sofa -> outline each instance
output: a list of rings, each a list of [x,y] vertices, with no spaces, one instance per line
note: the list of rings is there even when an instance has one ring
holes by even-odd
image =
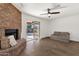
[[[51,39],[59,41],[68,43],[70,39],[70,33],[68,32],[56,32],[58,31],[54,32],[55,33],[51,35],[50,38]]]
[[[24,39],[18,39],[17,42],[18,42],[15,46],[2,50],[4,49],[0,49],[0,56],[16,56],[20,55],[20,54],[26,47],[26,40]]]

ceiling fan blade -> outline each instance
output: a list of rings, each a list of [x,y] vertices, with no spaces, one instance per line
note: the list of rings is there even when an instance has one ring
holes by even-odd
[[[49,14],[59,14],[61,12],[52,12]]]
[[[41,15],[45,15],[49,13],[42,13],[44,14],[39,14]]]
[[[60,7],[51,8],[51,10],[62,9],[63,8],[67,8],[64,6]]]

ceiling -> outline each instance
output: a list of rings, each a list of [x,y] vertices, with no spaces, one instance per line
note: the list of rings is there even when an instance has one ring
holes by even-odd
[[[49,8],[55,8],[55,7],[57,4],[63,6],[65,8],[53,9],[55,10],[52,9],[51,12],[56,11],[60,11],[60,14],[57,14],[53,15],[55,14],[51,15],[51,20],[53,18],[57,18],[66,17],[72,15],[79,14],[79,3],[19,3],[21,4],[17,4],[17,8],[18,6],[20,10],[21,8],[21,12],[22,11],[27,14],[32,15],[32,16],[41,18],[45,19],[49,19],[48,15],[41,15],[39,14],[47,13],[47,10],[45,9]]]

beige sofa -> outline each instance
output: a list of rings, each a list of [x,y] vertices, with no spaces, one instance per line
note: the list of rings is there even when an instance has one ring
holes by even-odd
[[[8,49],[0,50],[0,56],[15,56],[20,55],[20,54],[26,47],[26,40],[24,39],[19,39],[17,40],[18,44],[17,45],[9,48]]]
[[[70,38],[70,33],[68,32],[53,32],[55,33],[51,35],[50,38],[51,39],[63,42],[69,42]]]

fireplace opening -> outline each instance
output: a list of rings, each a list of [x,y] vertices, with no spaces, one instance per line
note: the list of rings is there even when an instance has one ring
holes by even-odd
[[[18,29],[5,29],[5,36],[15,35],[14,36],[14,37],[17,41],[18,37],[19,39],[18,34]]]

